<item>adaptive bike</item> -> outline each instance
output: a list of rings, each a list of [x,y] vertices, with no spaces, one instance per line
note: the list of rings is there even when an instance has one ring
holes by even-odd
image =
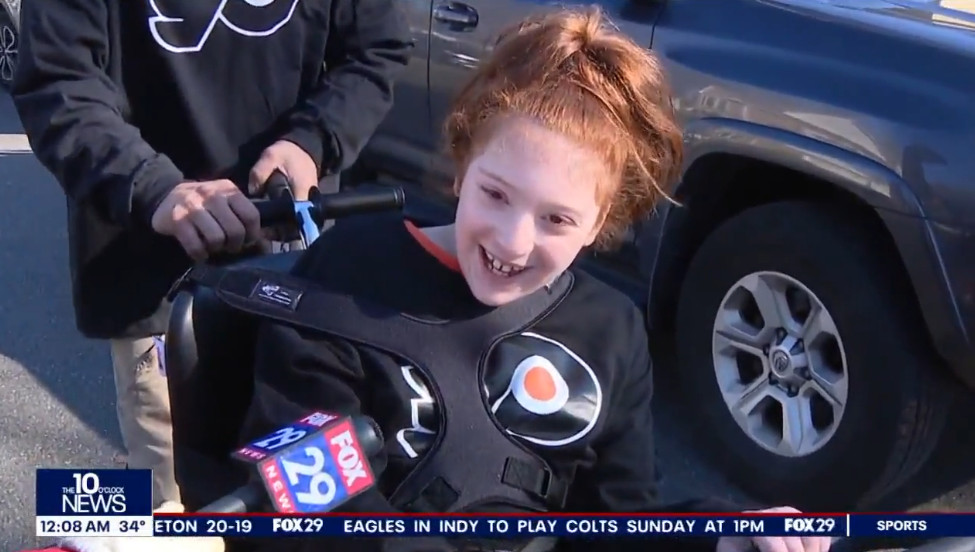
[[[175,469],[182,488],[183,501],[188,511],[197,510],[246,486],[250,478],[248,469],[231,458],[238,446],[237,437],[253,392],[253,352],[258,318],[228,305],[209,287],[184,287],[177,283],[171,295],[172,313],[166,339],[166,366],[172,413]],[[243,259],[233,263],[230,268],[253,268],[284,272],[290,271],[301,252],[318,238],[324,226],[335,219],[371,212],[403,209],[405,192],[397,187],[363,187],[326,195],[313,189],[307,201],[295,201],[282,175],[274,174],[268,184],[268,199],[255,201],[261,216],[262,226],[289,229],[297,234],[297,250]],[[909,548],[909,552],[975,552],[974,538],[916,539],[838,538],[830,552],[862,552]]]

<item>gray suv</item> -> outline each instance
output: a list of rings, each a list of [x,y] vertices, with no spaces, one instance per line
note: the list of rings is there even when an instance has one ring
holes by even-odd
[[[678,191],[679,207],[665,206],[655,217],[634,228],[625,247],[591,266],[641,287],[652,337],[674,335],[679,379],[701,425],[701,440],[718,466],[743,489],[770,502],[833,510],[868,506],[906,481],[925,461],[940,435],[954,392],[975,386],[975,215],[975,0],[608,0],[601,3],[621,29],[656,52],[668,66],[685,132],[686,164]],[[450,216],[451,205],[435,193],[453,177],[439,146],[439,127],[458,85],[488,51],[499,28],[546,6],[547,2],[520,0],[403,0],[417,44],[412,66],[397,86],[395,107],[351,174],[356,179],[391,179],[409,185],[413,206],[427,198],[429,223]]]

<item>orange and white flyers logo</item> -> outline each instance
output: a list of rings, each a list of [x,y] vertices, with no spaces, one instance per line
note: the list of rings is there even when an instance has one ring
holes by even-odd
[[[488,405],[496,420],[508,433],[538,445],[554,447],[576,442],[590,432],[596,424],[602,408],[602,392],[598,379],[590,366],[562,343],[532,332],[527,332],[504,339],[497,344],[486,361],[482,375]]]

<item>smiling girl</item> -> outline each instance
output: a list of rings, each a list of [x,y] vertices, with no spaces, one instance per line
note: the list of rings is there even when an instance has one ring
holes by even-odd
[[[385,316],[361,306],[362,341],[340,339],[277,323],[265,324],[258,341],[255,391],[242,441],[260,437],[314,409],[371,416],[385,433],[386,467],[378,484],[341,507],[353,511],[481,511],[558,510],[596,512],[736,510],[712,500],[663,505],[657,501],[651,409],[652,375],[646,330],[640,310],[624,295],[572,266],[586,249],[606,250],[618,245],[627,228],[664,201],[680,173],[682,141],[661,64],[649,51],[614,30],[596,8],[580,12],[564,10],[526,20],[506,32],[460,92],[445,123],[446,147],[455,167],[456,216],[451,224],[421,228],[396,216],[362,217],[341,222],[311,246],[295,273],[353,298],[361,305],[383,305]],[[369,343],[388,330],[388,318],[404,319],[419,326],[453,325],[466,328],[448,338],[412,344],[400,355]],[[489,340],[485,348],[474,350],[478,325],[546,300],[544,313]],[[378,539],[355,543],[335,541],[340,549],[413,550],[451,549],[447,544],[406,539]],[[517,480],[524,484],[538,467],[553,482],[545,489],[515,489],[503,458],[509,453],[530,466]],[[754,541],[765,552],[820,552],[826,549],[824,539],[764,539]],[[677,546],[725,552],[746,550],[748,539],[716,542],[697,539]],[[661,542],[618,541],[612,545],[661,550]],[[602,549],[598,544],[566,540],[560,549]],[[466,543],[480,550],[511,549],[511,543]],[[428,348],[439,348],[438,362],[416,362]],[[290,546],[314,550],[320,541]],[[276,542],[268,550],[293,549]]]

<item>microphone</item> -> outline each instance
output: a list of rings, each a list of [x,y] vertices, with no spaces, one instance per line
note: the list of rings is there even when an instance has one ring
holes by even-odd
[[[199,513],[242,513],[259,509],[269,501],[274,510],[280,513],[314,513],[330,511],[376,484],[376,474],[369,460],[381,452],[384,444],[381,431],[373,419],[361,415],[351,416],[317,411],[246,445],[234,453],[233,457],[254,467],[257,475],[251,482],[199,509]]]

